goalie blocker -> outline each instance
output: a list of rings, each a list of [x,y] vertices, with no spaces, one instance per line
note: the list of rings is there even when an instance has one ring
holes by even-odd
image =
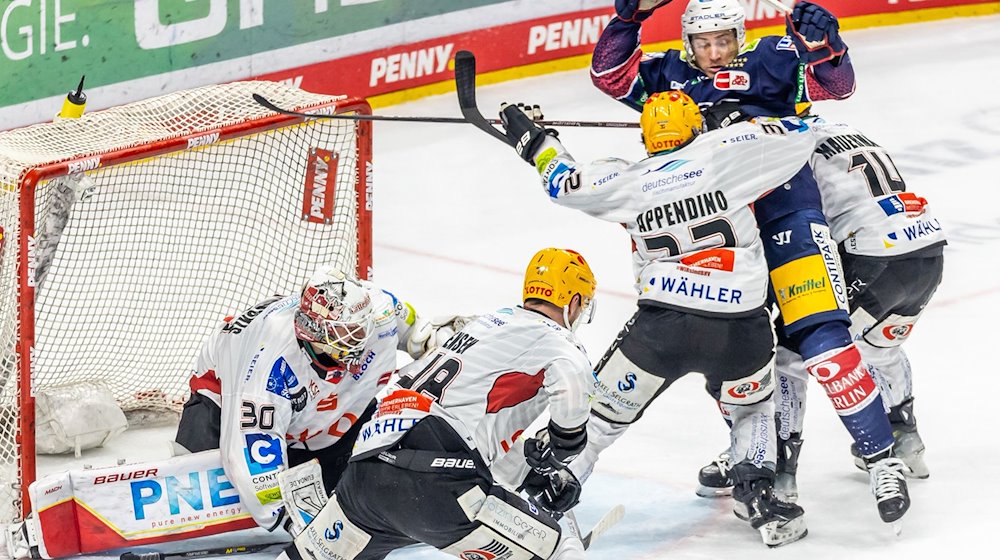
[[[32,513],[24,522],[10,526],[7,536],[8,551],[11,558],[57,558],[118,548],[182,540],[255,527],[256,523],[244,508],[236,491],[226,476],[218,449],[153,462],[128,464],[113,467],[71,470],[44,476],[29,486]]]

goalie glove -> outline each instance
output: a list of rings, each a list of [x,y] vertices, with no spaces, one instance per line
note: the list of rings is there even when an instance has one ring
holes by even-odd
[[[545,129],[535,124],[522,108],[517,105],[505,105],[500,114],[501,121],[509,142],[521,158],[533,165],[535,156],[548,135],[557,137],[558,133],[551,129]]]
[[[807,65],[811,66],[843,56],[848,49],[839,34],[839,22],[833,14],[821,6],[807,1],[803,1],[796,4],[791,13],[786,16],[786,33],[793,41],[798,51],[800,60]]]
[[[451,315],[435,317],[428,321],[418,316],[409,331],[406,346],[406,351],[412,358],[417,359],[433,349],[439,347],[472,320],[474,316],[465,316]]]
[[[668,4],[673,0],[616,0],[615,5],[617,15],[622,21],[631,22],[641,22],[649,18],[657,8]]]

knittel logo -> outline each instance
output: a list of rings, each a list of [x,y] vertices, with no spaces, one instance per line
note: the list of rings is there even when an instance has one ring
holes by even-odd
[[[312,148],[309,152],[306,169],[302,210],[302,219],[309,222],[325,224],[330,224],[333,220],[334,198],[336,183],[338,156],[336,153],[319,148]]]

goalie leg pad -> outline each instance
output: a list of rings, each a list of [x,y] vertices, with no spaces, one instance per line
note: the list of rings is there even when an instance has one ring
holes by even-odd
[[[285,528],[294,536],[300,534],[313,520],[320,512],[328,501],[328,495],[323,484],[323,474],[318,461],[314,459],[304,463],[280,472],[278,476],[278,483],[285,509],[288,515],[289,524]]]
[[[358,557],[372,539],[371,535],[353,523],[351,521],[340,506],[335,493],[314,519],[286,550],[288,557],[300,560],[352,560]]]

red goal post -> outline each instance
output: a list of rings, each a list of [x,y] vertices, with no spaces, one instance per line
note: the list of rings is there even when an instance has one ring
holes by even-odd
[[[44,389],[86,381],[106,385],[124,410],[179,410],[188,396],[188,367],[203,339],[228,316],[269,295],[294,293],[318,264],[334,262],[366,279],[371,273],[372,122],[279,116],[252,101],[255,92],[282,107],[307,112],[372,114],[364,99],[314,94],[273,82],[256,81],[206,86],[67,119],[0,133],[0,522],[15,520],[28,511],[27,486],[36,478],[35,395]]]

